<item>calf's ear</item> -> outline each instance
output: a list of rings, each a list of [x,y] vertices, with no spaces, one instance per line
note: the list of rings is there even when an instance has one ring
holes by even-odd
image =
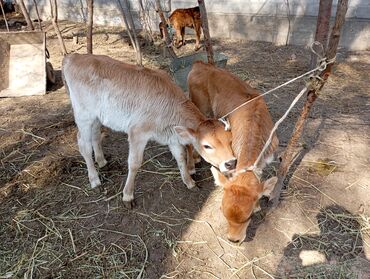
[[[263,191],[264,192],[260,193],[260,197],[265,196],[270,197],[271,193],[273,190],[277,182],[278,178],[275,176],[270,178],[264,182],[263,183]]]
[[[188,144],[194,144],[196,141],[195,131],[193,129],[184,127],[185,126],[175,126],[174,129],[177,134],[181,144],[187,145]]]

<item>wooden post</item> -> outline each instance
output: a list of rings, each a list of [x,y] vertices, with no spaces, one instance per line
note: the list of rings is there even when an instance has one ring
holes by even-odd
[[[39,27],[42,32],[42,28],[41,21],[38,8],[36,0],[33,0],[33,2],[35,6],[36,13],[38,20]]]
[[[24,0],[17,0],[17,2],[25,19],[27,23],[28,29],[30,30],[34,30],[34,27],[31,20],[28,12],[23,1]]]
[[[0,6],[2,13],[5,23],[7,30],[9,33],[9,28],[7,20],[4,9],[3,10],[3,5],[1,0],[0,1]]]
[[[317,19],[317,23],[315,37],[315,41],[317,41],[321,43],[324,48],[324,53],[326,52],[329,29],[331,13],[332,5],[332,0],[320,0],[319,11]],[[310,68],[312,69],[316,67],[317,60],[317,56],[313,53],[312,52],[311,57]]]
[[[163,13],[163,12],[162,8],[160,4],[160,0],[156,0],[156,9],[160,17],[161,21],[163,24],[163,29],[166,46],[168,52],[173,59],[176,59],[177,57],[172,47],[172,43],[170,38],[169,35],[167,27],[167,22]]]
[[[198,0],[198,3],[200,10],[201,17],[202,27],[204,35],[205,46],[207,54],[208,62],[208,63],[213,64],[214,64],[214,58],[212,45],[209,30],[208,25],[208,21],[206,9],[205,5],[204,0]]]
[[[121,0],[117,0],[117,2],[119,6],[121,13],[122,18],[125,25],[125,27],[129,36],[131,43],[137,55],[138,52],[137,51],[135,39],[134,40],[132,33],[131,35],[131,30],[130,25],[126,17],[126,15],[125,10],[120,1]],[[137,57],[138,59],[138,54]]]
[[[139,3],[142,20],[144,22],[144,26],[145,34],[146,39],[152,43],[154,42],[153,32],[152,31],[148,17],[148,16],[145,11],[144,5],[142,0],[138,0]]]
[[[58,38],[61,49],[62,54],[65,55],[67,54],[67,51],[65,46],[64,41],[58,26],[58,18],[57,1],[55,0],[49,0],[51,12],[52,19],[52,23]]]
[[[82,19],[83,19],[84,23],[86,23],[86,19],[84,11],[83,3],[82,0],[80,0],[80,7]]]
[[[284,153],[282,159],[278,172],[278,181],[271,195],[272,202],[272,206],[275,207],[278,205],[281,191],[288,171],[293,162],[294,158],[297,153],[293,150],[297,148],[297,142],[301,136],[305,122],[308,116],[313,104],[316,99],[319,92],[325,84],[332,70],[333,64],[329,64],[320,77],[323,79],[319,81],[318,86],[308,92],[307,98],[302,111],[296,123],[292,136]],[[340,37],[340,34],[345,20],[345,16],[348,8],[348,0],[338,0],[335,22],[330,37],[328,48],[326,54],[326,59],[333,59],[336,55]]]
[[[88,15],[87,28],[87,53],[92,54],[93,52],[93,45],[92,41],[93,33],[93,11],[94,1],[92,0],[87,0]]]
[[[136,31],[133,19],[129,6],[128,0],[124,0],[126,8],[126,13],[128,20],[129,25],[133,35],[136,53],[136,56],[137,64],[142,66],[142,56],[140,48],[140,46],[136,32]]]

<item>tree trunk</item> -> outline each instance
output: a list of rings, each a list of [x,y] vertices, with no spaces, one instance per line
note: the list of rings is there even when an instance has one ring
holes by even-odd
[[[93,52],[93,45],[92,41],[93,31],[93,0],[87,0],[88,15],[87,30],[87,53],[92,54]]]
[[[296,123],[292,136],[282,157],[282,161],[279,167],[278,174],[278,181],[271,195],[272,201],[272,206],[275,207],[278,205],[280,194],[288,171],[293,162],[297,152],[293,151],[297,148],[297,142],[301,136],[305,123],[313,104],[316,99],[319,92],[325,84],[332,70],[333,64],[329,64],[325,70],[321,73],[320,77],[322,78],[316,88],[309,91],[307,97],[304,107]],[[342,28],[345,20],[345,16],[348,8],[348,0],[338,0],[335,22],[330,37],[328,48],[326,54],[326,58],[329,60],[333,59],[336,55]]]
[[[207,54],[208,62],[208,63],[213,64],[214,64],[214,58],[212,45],[209,30],[208,25],[208,21],[206,9],[205,5],[204,0],[198,0],[198,3],[200,10],[201,17],[202,27],[204,35],[205,46]]]
[[[136,55],[137,64],[142,66],[142,56],[140,48],[140,46],[136,32],[136,31],[133,19],[131,12],[129,8],[128,0],[124,0],[126,8],[126,12],[128,20],[129,25],[133,35],[135,45]]]
[[[163,12],[162,8],[160,4],[160,0],[156,0],[156,9],[160,17],[161,21],[163,24],[163,29],[165,41],[168,52],[173,59],[176,59],[177,57],[172,47],[172,43],[168,32],[167,26],[167,22],[163,13]]]
[[[33,0],[33,2],[35,6],[36,14],[37,14],[38,22],[40,30],[41,32],[42,30],[42,28],[41,21],[38,8],[36,0]]]
[[[315,37],[315,41],[317,41],[321,43],[324,49],[324,53],[326,52],[328,36],[329,32],[330,21],[332,5],[332,0],[320,0],[319,13],[318,13],[316,30]],[[312,69],[316,67],[317,59],[317,55],[316,55],[312,52],[311,57],[310,68]]]
[[[67,51],[65,46],[64,41],[58,26],[58,18],[57,1],[55,0],[49,0],[51,12],[52,22],[54,28],[58,38],[62,54],[65,55],[67,54]]]
[[[27,23],[28,29],[30,30],[34,30],[34,26],[33,25],[28,12],[23,1],[24,0],[17,0],[17,2]]]

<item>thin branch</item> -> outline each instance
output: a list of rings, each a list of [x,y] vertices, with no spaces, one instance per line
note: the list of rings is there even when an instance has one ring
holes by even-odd
[[[9,32],[9,28],[7,20],[3,7],[2,1],[0,0],[0,5],[3,16],[8,33]]]
[[[33,25],[28,12],[23,1],[24,0],[17,0],[17,2],[27,23],[28,29],[30,30],[34,30],[34,26]]]
[[[34,2],[37,17],[40,30],[42,31],[42,28],[41,21],[38,8],[36,0],[33,0],[33,4]]]
[[[62,54],[65,55],[67,54],[67,51],[65,46],[64,41],[58,26],[58,18],[57,1],[55,0],[49,0],[51,13],[52,19],[52,23],[58,38]]]
[[[140,49],[140,45],[138,39],[136,31],[135,26],[131,12],[129,8],[129,5],[128,0],[124,0],[127,12],[128,24],[129,22],[130,26],[133,36],[135,45],[136,55],[137,64],[140,65],[142,65],[142,54]]]

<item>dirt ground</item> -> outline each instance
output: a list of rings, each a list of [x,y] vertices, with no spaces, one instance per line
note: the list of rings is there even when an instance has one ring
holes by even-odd
[[[204,162],[199,165],[195,177],[200,190],[194,194],[183,185],[176,164],[167,147],[152,143],[146,148],[144,162],[137,177],[135,195],[137,206],[132,210],[125,209],[120,198],[121,184],[127,176],[127,135],[104,129],[104,150],[110,164],[100,172],[105,191],[90,191],[86,167],[77,147],[76,132],[70,102],[60,79],[61,55],[56,36],[51,26],[45,23],[47,34],[47,46],[59,81],[43,96],[0,99],[0,278],[302,278],[370,278],[370,85],[370,52],[350,52],[340,49],[334,75],[330,79],[313,108],[300,144],[302,150],[278,208],[273,211],[264,210],[253,217],[245,243],[234,245],[226,240],[226,223],[219,209],[223,189],[214,187],[208,165]],[[261,90],[267,90],[308,70],[309,50],[302,47],[286,46],[277,47],[269,43],[231,40],[215,40],[215,50],[225,53],[229,57],[227,69]],[[95,28],[94,53],[105,54],[126,62],[135,62],[135,55],[126,36],[119,28]],[[266,97],[274,122],[283,114],[304,83],[298,82]],[[158,41],[152,46],[141,39],[145,66],[168,70],[169,59],[165,59]],[[72,43],[72,32],[84,29],[82,25],[62,23],[61,28],[69,51],[84,53],[86,49],[86,40],[82,35],[78,45]],[[284,150],[302,105],[302,101],[279,128],[280,152]],[[176,52],[180,54],[191,53],[194,46],[194,37],[188,36],[188,44]]]

